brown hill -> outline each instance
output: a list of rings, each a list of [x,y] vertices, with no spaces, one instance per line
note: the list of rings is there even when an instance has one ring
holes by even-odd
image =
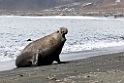
[[[75,10],[73,9],[77,10],[81,10],[92,9],[96,10],[94,9],[107,9],[105,8],[109,9],[120,8],[124,8],[124,0],[123,1],[121,0],[81,0],[78,2],[73,3],[62,5],[61,5],[57,7],[51,8],[54,9],[58,9],[56,8],[60,9],[60,10],[65,8],[66,9],[70,9],[68,10],[72,9]]]
[[[5,10],[40,10],[47,9],[61,5],[68,4],[81,1],[82,0],[0,0],[0,9]]]
[[[122,14],[123,16],[124,8],[124,0],[0,0],[0,14],[11,14],[30,15],[34,14],[32,15],[83,15],[87,14],[85,15],[89,15],[96,14],[94,15],[101,14],[105,14],[109,15]]]
[[[124,0],[0,0],[0,9],[3,10],[37,10],[52,9],[65,9],[63,8],[70,9],[88,9],[103,8],[124,8]]]

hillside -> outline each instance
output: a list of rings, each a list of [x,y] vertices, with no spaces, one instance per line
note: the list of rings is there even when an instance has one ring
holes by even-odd
[[[117,14],[123,14],[124,10],[124,0],[0,0],[0,14],[17,14],[24,15],[22,14],[30,15],[28,14],[33,15],[57,15],[55,14],[60,15],[84,15],[84,13],[87,14],[102,14],[106,13],[107,15],[110,14],[114,15]]]
[[[61,5],[68,4],[81,1],[82,0],[0,0],[0,9],[7,10],[40,10],[47,9]]]

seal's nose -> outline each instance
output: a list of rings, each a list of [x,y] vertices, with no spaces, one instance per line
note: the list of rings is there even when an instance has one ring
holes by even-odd
[[[68,33],[68,29],[64,27],[60,27],[60,29],[61,33],[66,34]]]

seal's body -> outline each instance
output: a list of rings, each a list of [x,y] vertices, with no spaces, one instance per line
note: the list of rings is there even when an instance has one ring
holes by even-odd
[[[61,52],[63,46],[66,40],[65,35],[65,34],[69,33],[68,32],[67,28],[61,27],[60,30],[57,31],[49,35],[39,39],[29,44],[22,50],[21,54],[17,57],[16,62],[16,66],[19,67],[25,67],[35,65],[45,65],[52,64],[53,61],[58,61],[56,62],[60,63],[59,55]]]

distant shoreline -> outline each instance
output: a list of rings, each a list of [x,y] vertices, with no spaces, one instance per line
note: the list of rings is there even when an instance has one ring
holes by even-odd
[[[25,16],[97,16],[108,17],[113,16],[115,18],[120,17],[124,17],[124,15],[123,11],[118,11],[114,10],[116,11],[112,10],[108,11],[104,11],[98,10],[100,11],[95,10],[97,11],[91,10],[83,10],[71,11],[67,11],[63,10],[63,11],[49,10],[30,10],[18,11],[14,11],[0,10],[0,15],[10,15]]]

